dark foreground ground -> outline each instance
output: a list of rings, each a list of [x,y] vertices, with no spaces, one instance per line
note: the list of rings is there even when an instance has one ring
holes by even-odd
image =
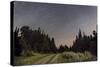
[[[33,55],[31,56],[23,56],[15,57],[15,59],[14,64],[17,65],[31,65],[44,64],[48,64],[61,63],[77,62],[90,61],[96,61],[97,59],[97,57],[92,55],[92,54],[88,52],[81,53],[77,52],[79,53],[69,52],[65,52],[61,53],[54,53],[56,54],[52,53],[45,54],[41,53],[43,54],[37,53],[33,53]]]

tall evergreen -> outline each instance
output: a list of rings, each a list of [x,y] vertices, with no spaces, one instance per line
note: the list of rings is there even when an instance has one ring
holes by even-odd
[[[21,31],[21,35],[20,38],[22,39],[19,39],[22,47],[23,49],[22,50],[22,54],[24,54],[31,51],[38,52],[47,52],[45,53],[50,52],[56,52],[57,48],[56,47],[54,38],[51,38],[47,35],[49,34],[46,34],[43,32],[42,31],[40,28],[40,27],[36,30],[37,29],[34,30],[30,28],[28,27],[30,26],[23,26],[22,28],[21,26],[20,33]]]
[[[16,28],[14,32],[14,54],[15,56],[19,56],[22,50],[22,47],[19,40],[20,40],[20,37],[18,37],[19,30],[16,26]]]
[[[73,45],[71,49],[76,52],[81,52],[88,51],[95,55],[97,55],[97,32],[95,31],[93,31],[93,36],[91,35],[87,36],[83,31],[83,34],[82,34],[80,29],[79,28],[79,32],[77,36],[76,35],[76,39],[73,43]]]

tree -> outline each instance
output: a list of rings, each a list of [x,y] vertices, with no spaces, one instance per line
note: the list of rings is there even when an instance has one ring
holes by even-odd
[[[29,27],[30,26],[24,26],[20,29],[21,31],[21,42],[23,49],[22,53],[23,51],[23,55],[26,55],[30,50],[31,52],[31,45],[30,47],[32,37],[31,39],[31,37],[32,33]]]
[[[56,52],[57,49],[55,45],[55,41],[53,37],[51,40],[50,46],[51,44],[51,50],[54,52]]]
[[[73,45],[71,49],[75,52],[81,52],[88,51],[97,56],[97,32],[95,31],[93,31],[93,36],[91,35],[87,36],[83,31],[83,36],[82,34],[80,28],[79,31],[78,36],[76,36],[76,39],[73,43]]]
[[[79,28],[78,38],[81,39],[82,38],[82,34],[80,29]]]
[[[23,48],[23,52],[28,52],[26,51],[30,52],[28,51],[41,52],[56,52],[57,48],[56,49],[54,38],[50,38],[48,34],[45,34],[45,33],[41,31],[40,26],[37,30],[33,30],[28,27],[30,26],[24,26],[20,29],[21,31],[21,40]]]
[[[92,36],[91,41],[89,45],[89,51],[93,54],[97,56],[97,33],[94,29],[93,34],[93,38]]]
[[[15,56],[19,56],[21,54],[22,48],[22,47],[19,40],[20,40],[20,37],[18,37],[19,30],[20,29],[16,27],[15,31],[14,32],[14,54]]]
[[[84,51],[87,51],[89,47],[89,43],[90,43],[90,37],[86,35],[85,35],[84,31],[82,35],[81,30],[79,29],[78,38],[76,38],[75,42],[73,43],[73,47],[72,48],[73,48],[73,51],[76,51],[76,52],[84,52]],[[77,37],[77,36],[76,37]]]

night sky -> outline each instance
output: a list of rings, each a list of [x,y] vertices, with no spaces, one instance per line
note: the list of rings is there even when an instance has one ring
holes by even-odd
[[[48,4],[28,2],[15,2],[14,9],[14,29],[15,27],[19,27],[19,28],[25,25],[27,25],[31,27],[31,28],[38,29],[36,28],[40,27],[42,31],[43,29],[46,34],[49,34],[50,37],[54,37],[55,39],[56,46],[58,46],[62,44],[63,45],[67,44],[65,45],[71,46],[73,42],[73,39],[74,41],[76,36],[78,33],[80,27],[81,31],[88,35],[92,33],[93,30],[96,30],[97,20],[97,7],[95,6],[87,6],[75,5],[71,5],[55,4]]]

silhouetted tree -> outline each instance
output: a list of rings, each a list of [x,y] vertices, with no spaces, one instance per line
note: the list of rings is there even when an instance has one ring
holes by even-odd
[[[59,52],[64,52],[64,46],[62,45],[60,45],[59,50]]]
[[[16,28],[14,32],[14,54],[15,56],[19,56],[22,50],[22,47],[19,40],[20,40],[20,37],[18,37],[19,30],[16,26]]]
[[[97,32],[95,31],[93,31],[93,36],[91,35],[89,36],[85,35],[84,31],[82,36],[82,34],[80,28],[79,31],[78,36],[76,36],[76,39],[73,43],[73,45],[71,49],[72,51],[79,52],[90,51],[92,54],[97,55]]]
[[[56,52],[57,51],[57,47],[56,49],[54,38],[50,38],[48,34],[45,34],[45,33],[41,31],[40,26],[37,30],[33,30],[28,27],[30,26],[23,26],[23,28],[22,26],[20,30],[21,34],[20,39],[21,37],[20,42],[21,43],[23,50],[22,48],[22,53],[23,55],[28,52],[32,51],[37,52],[46,52],[44,53],[52,52]]]
[[[92,36],[91,41],[89,45],[89,51],[93,54],[97,56],[97,32],[95,31],[93,31],[93,38]]]
[[[80,29],[79,28],[78,38],[81,39],[82,38],[82,34]]]

